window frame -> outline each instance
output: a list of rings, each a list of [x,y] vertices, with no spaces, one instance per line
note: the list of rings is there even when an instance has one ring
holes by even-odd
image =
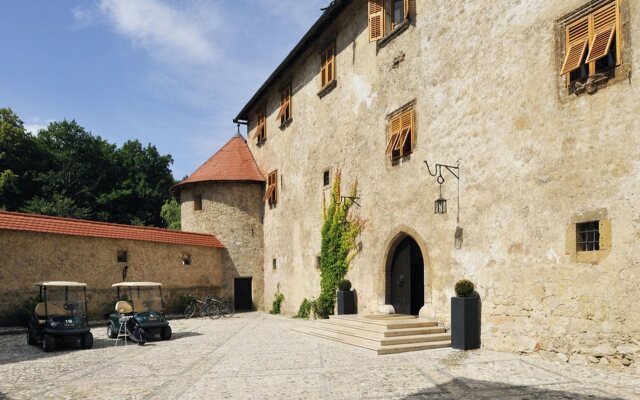
[[[280,127],[283,128],[286,124],[292,120],[292,85],[288,83],[280,92],[280,106],[279,111],[276,118],[280,123]]]
[[[262,107],[256,114],[256,121],[257,119],[255,136],[256,138],[256,144],[259,145],[265,144],[267,140],[266,123],[266,107]]]
[[[194,204],[193,206],[193,210],[196,211],[202,211],[203,209],[203,197],[201,193],[197,194],[194,194],[193,199]]]
[[[390,159],[392,163],[396,163],[400,160],[407,157],[414,152],[415,148],[415,104],[410,104],[393,113],[388,117],[387,142],[385,153]]]
[[[321,90],[325,89],[332,84],[337,80],[336,75],[336,44],[334,40],[321,51],[320,56],[320,73],[321,81],[320,79]]]
[[[386,38],[400,32],[407,27],[411,16],[411,9],[412,3],[416,0],[368,0],[367,7],[368,15],[369,41],[381,43]],[[402,1],[404,18],[398,22],[395,21],[395,5],[396,1]]]
[[[275,170],[268,174],[267,181],[267,187],[265,193],[264,199],[269,205],[269,206],[273,207],[277,204],[278,198],[278,172],[279,171]]]

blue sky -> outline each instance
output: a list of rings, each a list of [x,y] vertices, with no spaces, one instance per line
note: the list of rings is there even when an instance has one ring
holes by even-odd
[[[3,0],[0,15],[0,107],[10,107],[21,117],[29,130],[36,131],[51,121],[73,119],[93,133],[119,145],[131,138],[156,145],[161,153],[173,155],[173,174],[178,179],[192,172],[237,131],[232,119],[319,16],[330,0],[100,0],[82,1],[60,0]]]

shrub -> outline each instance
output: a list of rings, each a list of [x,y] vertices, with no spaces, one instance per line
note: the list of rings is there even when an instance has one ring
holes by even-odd
[[[349,280],[343,279],[345,280],[341,280],[338,285],[338,289],[341,291],[350,291],[352,286],[351,282]]]
[[[274,295],[274,300],[272,304],[272,307],[270,311],[271,314],[280,314],[281,312],[281,305],[282,303],[285,299],[284,295],[280,292],[280,285],[278,282],[276,291]]]
[[[311,311],[311,303],[308,299],[304,298],[299,308],[298,313],[293,317],[295,318],[299,318],[308,319],[310,315]]]
[[[472,295],[474,291],[474,284],[470,281],[466,279],[462,279],[457,282],[455,286],[455,291],[458,297],[468,297]]]

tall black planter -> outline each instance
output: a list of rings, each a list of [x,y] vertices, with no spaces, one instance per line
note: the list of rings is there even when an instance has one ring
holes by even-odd
[[[479,297],[474,296],[472,297],[451,297],[451,347],[455,349],[465,350],[476,349],[480,347],[480,301]]]
[[[338,290],[337,293],[337,301],[338,315],[349,314],[357,314],[355,300],[355,291],[342,291]]]

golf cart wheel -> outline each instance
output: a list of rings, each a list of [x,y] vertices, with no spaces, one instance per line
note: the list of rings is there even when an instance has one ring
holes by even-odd
[[[48,334],[44,334],[44,339],[42,345],[44,352],[53,352],[55,349],[55,338]]]
[[[166,326],[161,328],[160,336],[162,340],[170,340],[172,335],[172,330],[170,326]]]
[[[195,305],[191,304],[185,309],[184,314],[184,318],[186,319],[191,318],[194,314],[196,310]]]
[[[118,333],[115,329],[114,325],[111,323],[110,322],[107,326],[107,334],[108,338],[113,339],[117,338]]]
[[[37,345],[37,341],[38,343],[37,337],[31,328],[28,328],[27,333],[27,344],[30,345]]]
[[[84,349],[91,349],[93,345],[93,336],[91,332],[89,332],[80,337],[80,341],[81,347]]]

